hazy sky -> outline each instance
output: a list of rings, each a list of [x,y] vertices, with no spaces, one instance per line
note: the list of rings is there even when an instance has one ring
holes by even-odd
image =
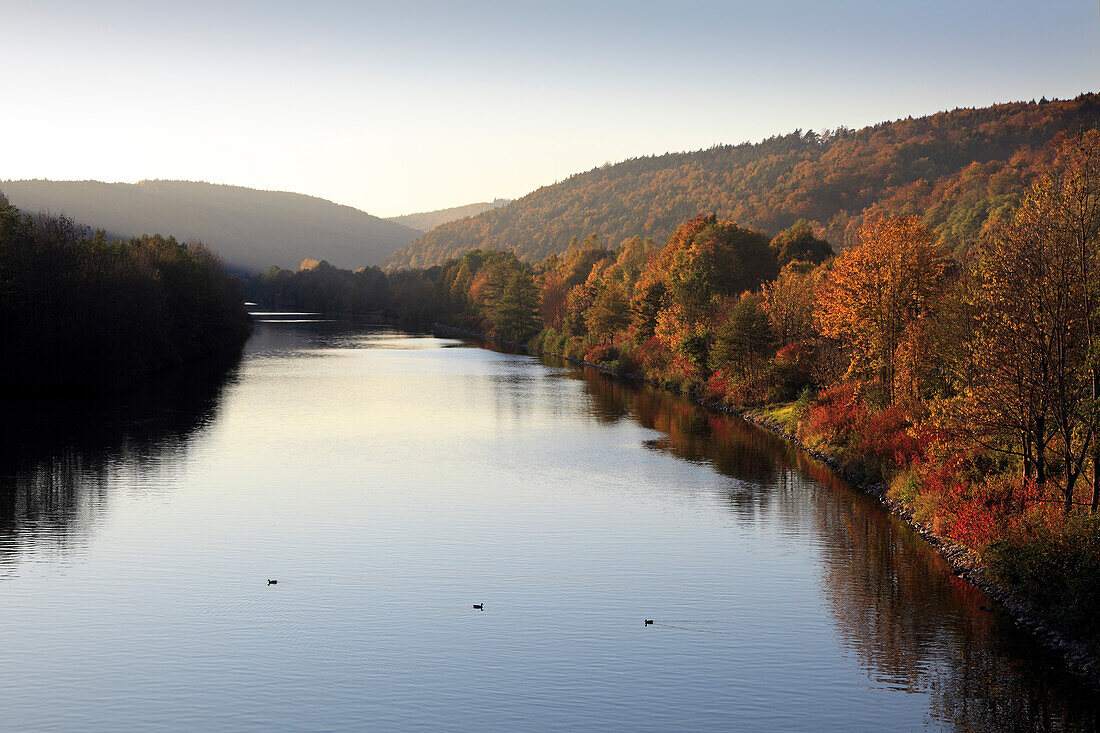
[[[0,179],[40,178],[127,181],[154,178],[201,180],[313,194],[386,216],[522,194],[596,165],[635,156],[749,141],[797,129],[850,127],[953,108],[1100,91],[1100,10],[1095,2],[926,0],[922,2],[793,0],[578,2],[336,2],[329,0],[218,2],[0,0],[0,66],[6,78],[0,108]]]

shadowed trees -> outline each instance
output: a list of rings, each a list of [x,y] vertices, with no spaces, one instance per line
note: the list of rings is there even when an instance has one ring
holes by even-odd
[[[108,240],[102,232],[93,233],[63,217],[25,217],[0,198],[0,350],[4,354],[0,374],[6,384],[37,384],[58,388],[82,388],[118,383],[207,356],[231,352],[241,346],[251,329],[238,282],[226,274],[216,256],[200,244],[184,245],[169,237],[147,236],[125,242]]]

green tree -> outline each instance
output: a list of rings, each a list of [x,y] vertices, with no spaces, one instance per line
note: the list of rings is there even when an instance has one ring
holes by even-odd
[[[768,359],[773,352],[773,333],[770,319],[763,307],[763,299],[758,295],[746,292],[735,304],[717,330],[714,347],[711,353],[711,368],[715,371],[722,369],[747,382],[755,382],[762,378]]]
[[[628,303],[621,286],[615,283],[606,285],[587,312],[586,317],[586,323],[590,333],[605,339],[612,337],[617,332],[627,327],[630,322],[630,311]]]
[[[801,219],[791,226],[774,237],[770,242],[770,246],[775,255],[778,265],[782,267],[792,262],[809,262],[815,264],[819,264],[833,255],[832,248],[828,242],[816,236],[810,223],[805,220]]]
[[[539,330],[538,308],[540,303],[539,292],[531,274],[526,268],[514,270],[509,276],[499,294],[490,305],[490,317],[497,335],[510,340],[520,342],[526,341]]]

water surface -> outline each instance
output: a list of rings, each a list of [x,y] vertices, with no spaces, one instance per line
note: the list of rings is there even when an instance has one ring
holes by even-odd
[[[106,404],[26,407],[7,421],[0,464],[0,728],[6,730],[215,730],[482,729],[703,730],[1093,730],[1098,722],[1096,698],[1067,679],[998,615],[978,610],[989,600],[954,576],[918,535],[766,432],[674,397],[566,366],[450,340],[349,326],[299,314],[283,322],[265,315],[236,369],[169,378]]]

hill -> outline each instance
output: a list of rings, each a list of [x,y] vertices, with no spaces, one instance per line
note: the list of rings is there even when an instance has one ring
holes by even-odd
[[[410,214],[394,217],[389,217],[386,219],[422,232],[426,232],[442,224],[468,217],[474,216],[484,212],[498,208],[510,203],[509,199],[498,198],[490,202],[479,202],[457,207]]]
[[[958,248],[971,239],[992,211],[1012,200],[1027,185],[1050,142],[1062,133],[1097,127],[1100,117],[1100,95],[1084,94],[1072,100],[1003,104],[981,109],[964,109],[873,125],[859,130],[841,129],[820,133],[797,131],[765,141],[633,159],[581,173],[478,216],[441,225],[395,253],[388,265],[395,268],[424,267],[441,263],[471,249],[496,249],[515,252],[521,259],[533,262],[565,249],[574,236],[583,239],[594,232],[609,247],[633,236],[651,237],[662,244],[680,223],[703,211],[773,234],[803,218],[817,223],[817,230],[837,248],[848,245],[868,208],[920,214],[949,247]]]
[[[198,240],[208,245],[232,268],[258,272],[272,266],[295,267],[306,257],[316,257],[346,268],[383,264],[396,248],[408,244],[420,234],[415,230],[324,199],[293,193],[256,190],[242,187],[183,181],[144,181],[134,184],[75,181],[0,181],[0,189],[16,207],[27,213],[45,212],[60,214],[108,231],[112,236],[131,237],[156,233],[171,234],[181,241]]]

